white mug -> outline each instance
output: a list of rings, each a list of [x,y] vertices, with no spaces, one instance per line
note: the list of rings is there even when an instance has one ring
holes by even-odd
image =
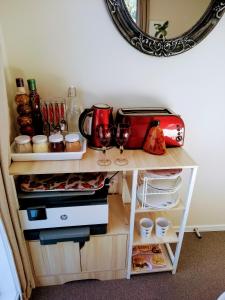
[[[155,226],[156,236],[159,237],[164,237],[166,234],[171,224],[169,220],[163,217],[158,217],[155,221],[156,228]]]
[[[152,235],[151,234],[153,228],[153,224],[154,224],[152,220],[149,218],[142,218],[139,223],[140,227],[140,234],[142,238],[148,238]]]

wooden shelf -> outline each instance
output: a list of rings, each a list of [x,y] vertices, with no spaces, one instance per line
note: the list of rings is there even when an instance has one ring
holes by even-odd
[[[87,151],[81,160],[47,161],[14,162],[13,161],[9,169],[10,175],[22,175],[43,174],[88,172],[111,171],[127,171],[152,169],[177,168],[187,168],[196,167],[196,164],[182,148],[169,148],[165,155],[160,156],[148,154],[142,150],[124,150],[129,162],[127,166],[119,166],[114,163],[116,158],[119,154],[119,150],[117,148],[113,148],[107,151],[107,155],[112,161],[111,165],[106,167],[97,165],[97,161],[101,153],[98,151],[88,148]]]
[[[145,270],[147,271],[131,271],[131,275],[145,274],[154,273],[161,272],[172,271],[173,268],[172,265],[168,265],[168,266],[155,269],[149,270],[151,271]]]
[[[171,271],[173,270],[173,266],[172,264],[169,256],[165,246],[163,245],[161,245],[161,246],[166,263],[166,266],[162,267],[156,267],[151,270],[141,270],[136,271],[132,270],[131,273],[131,275],[135,275],[149,273],[163,272],[167,271]]]
[[[109,222],[107,228],[107,235],[127,234],[129,233],[129,226],[126,218],[124,206],[123,205],[121,196],[116,194],[117,195],[109,195]]]
[[[170,227],[167,232],[165,236],[166,237],[157,237],[155,233],[155,223],[150,238],[142,238],[139,233],[139,220],[143,217],[149,217],[149,214],[144,215],[142,214],[138,214],[135,219],[134,234],[133,245],[152,244],[174,243],[176,243],[178,242],[178,237],[175,230],[174,229]],[[151,215],[150,218],[154,221],[157,217],[164,216],[164,212],[163,214],[158,212]]]
[[[177,243],[178,241],[178,237],[175,231],[176,230],[174,230],[170,228],[167,233],[165,237],[158,237],[155,235],[154,228],[150,238],[143,238],[139,235],[139,231],[137,227],[138,226],[135,226],[134,233],[134,238],[133,245],[148,244],[154,244],[173,243]]]
[[[132,172],[125,172],[125,174],[123,178],[123,191],[125,191],[125,201],[129,203],[131,203],[132,193]]]
[[[142,214],[142,217],[144,217],[143,215],[144,213],[146,217],[149,217],[149,213],[152,215],[156,214],[155,215],[159,216],[159,214],[164,217],[169,218],[170,213],[177,211],[183,211],[184,209],[184,205],[180,200],[180,203],[175,207],[170,209],[158,210],[154,209],[156,210],[145,208],[137,208],[135,212],[137,214]],[[129,224],[130,214],[130,205],[129,203],[125,203],[123,206],[123,208],[125,212],[125,223],[128,224]]]

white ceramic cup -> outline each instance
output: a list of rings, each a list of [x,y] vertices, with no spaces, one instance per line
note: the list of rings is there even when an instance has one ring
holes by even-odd
[[[156,236],[159,237],[164,237],[166,234],[170,226],[170,224],[171,224],[169,220],[163,217],[160,217],[155,220],[155,226]]]
[[[153,227],[154,223],[153,222],[150,218],[142,218],[139,223],[140,227],[140,234],[142,238],[148,238],[152,235],[151,234]]]

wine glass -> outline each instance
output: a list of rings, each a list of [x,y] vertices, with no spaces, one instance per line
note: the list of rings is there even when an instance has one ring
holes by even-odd
[[[111,141],[113,133],[113,127],[110,125],[101,124],[96,127],[97,135],[99,139],[100,143],[102,147],[102,151],[103,155],[102,158],[98,159],[97,163],[101,166],[107,166],[111,164],[111,160],[106,157],[106,149],[109,145]]]
[[[117,126],[115,136],[116,142],[119,147],[120,151],[120,157],[118,157],[115,161],[116,165],[122,165],[120,166],[128,164],[128,160],[127,159],[124,155],[124,146],[128,141],[130,133],[130,125],[127,123],[118,123]]]

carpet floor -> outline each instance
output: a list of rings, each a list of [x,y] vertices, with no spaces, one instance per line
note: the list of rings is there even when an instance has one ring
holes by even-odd
[[[81,281],[77,281],[55,286],[42,287],[34,289],[32,293],[32,300],[126,300],[192,300],[216,300],[225,290],[225,232],[211,232],[207,233],[202,233],[202,239],[198,239],[194,233],[185,233],[184,239],[177,271],[174,276],[169,272],[158,273],[132,276],[131,280],[124,279],[120,280],[101,281],[95,280]]]

